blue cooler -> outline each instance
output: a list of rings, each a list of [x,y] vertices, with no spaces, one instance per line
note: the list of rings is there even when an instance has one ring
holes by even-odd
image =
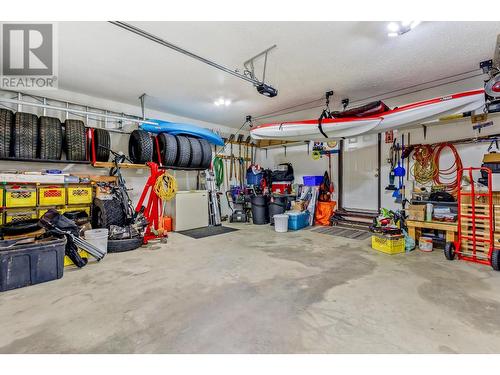
[[[291,230],[298,230],[308,226],[309,224],[309,213],[308,211],[300,212],[296,212],[290,211],[286,213],[289,215],[288,224],[288,229]]]

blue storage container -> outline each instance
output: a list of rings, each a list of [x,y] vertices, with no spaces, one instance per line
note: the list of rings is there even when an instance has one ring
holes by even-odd
[[[253,185],[260,186],[260,185],[263,175],[262,173],[255,174],[252,172],[247,172],[246,178],[248,186],[249,185]]]
[[[15,240],[8,240],[0,241],[0,291],[5,291],[49,281],[59,279],[63,276],[64,262],[66,238],[40,241],[28,244],[9,246],[16,242]]]
[[[322,183],[323,179],[323,176],[303,176],[303,182],[305,186],[318,186]]]
[[[288,229],[291,230],[298,230],[303,228],[309,225],[309,214],[308,210],[303,212],[286,212],[289,216],[288,223]]]

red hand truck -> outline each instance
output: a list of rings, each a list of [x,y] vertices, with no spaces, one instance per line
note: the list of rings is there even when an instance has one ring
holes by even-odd
[[[495,222],[493,217],[492,186],[492,171],[488,168],[475,168],[474,167],[459,169],[458,174],[459,187],[458,194],[458,234],[456,242],[447,242],[444,251],[445,257],[449,260],[453,260],[456,255],[458,259],[492,266],[493,269],[500,270],[500,243],[496,248],[494,241],[494,228]],[[475,183],[473,176],[473,172],[480,172],[484,170],[487,174],[488,185],[486,193],[484,190],[476,192]],[[462,186],[462,179],[464,175],[468,177],[470,182],[470,190],[464,190]]]

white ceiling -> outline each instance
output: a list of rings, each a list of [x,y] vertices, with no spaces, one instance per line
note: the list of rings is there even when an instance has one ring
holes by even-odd
[[[277,97],[269,98],[259,95],[251,84],[162,46],[105,22],[61,22],[59,26],[59,88],[132,104],[138,104],[138,95],[148,93],[147,107],[187,117],[239,128],[247,114],[257,116],[319,98],[329,89],[336,91],[336,98],[349,97],[354,100],[410,86],[431,80],[476,69],[480,61],[491,58],[496,36],[500,31],[500,22],[425,22],[411,32],[396,38],[387,38],[386,22],[131,22],[135,25],[170,42],[231,68],[241,68],[244,61],[273,44],[277,44],[277,48],[271,52],[268,64],[267,80],[280,91]],[[220,97],[231,99],[233,104],[223,108],[214,106],[213,101]],[[319,109],[310,110],[310,116],[317,116]]]

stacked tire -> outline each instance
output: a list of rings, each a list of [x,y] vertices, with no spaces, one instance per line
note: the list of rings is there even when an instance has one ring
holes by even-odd
[[[0,109],[0,158],[7,158],[12,156],[12,146],[11,144],[12,128],[14,121],[14,115],[12,111],[5,109]]]
[[[93,143],[95,151],[95,155],[96,161],[106,162],[109,160],[111,143],[110,134],[107,130],[98,128],[93,129]],[[92,153],[92,150],[89,149],[89,152]]]
[[[154,150],[153,160],[160,161],[164,166],[171,167],[191,169],[209,169],[212,158],[212,150],[209,142],[204,139],[200,139],[188,136],[176,135],[176,136],[166,133],[160,133],[156,138],[158,145]],[[158,155],[157,147],[160,150]]]
[[[13,113],[12,111],[5,109],[0,109],[0,158],[32,159],[53,160],[61,160],[63,150],[65,151],[67,160],[72,161],[82,161],[87,160],[86,147],[86,129],[84,123],[78,120],[66,120],[64,124],[65,131],[63,134],[63,126],[58,118],[43,116],[39,117],[34,114],[22,112]],[[109,143],[109,133],[108,135],[108,145]]]
[[[67,119],[65,122],[64,151],[65,151],[67,160],[76,161],[82,161],[87,160],[87,143],[86,130],[85,126],[83,122],[79,120],[75,120]]]
[[[133,131],[130,136],[129,141],[129,156],[132,161],[137,164],[143,164],[152,161],[153,157],[153,151],[154,147],[153,139],[148,132],[139,129]]]
[[[38,130],[39,136],[38,143],[39,155],[40,159],[47,159],[60,160],[62,155],[63,133],[61,123],[59,119],[50,117],[43,116],[39,118],[39,126]]]

